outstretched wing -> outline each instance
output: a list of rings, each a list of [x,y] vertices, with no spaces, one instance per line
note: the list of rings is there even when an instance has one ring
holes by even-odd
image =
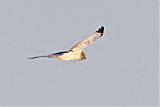
[[[70,49],[72,51],[80,51],[87,47],[89,45],[95,42],[96,40],[97,39],[102,36],[104,31],[104,27],[103,26],[100,28],[94,33],[86,39],[80,42]]]
[[[64,53],[68,53],[68,51],[61,51],[63,52],[59,52],[48,55],[38,56],[35,57],[31,57],[27,58],[29,59],[42,58],[43,57],[52,58],[56,57],[60,55],[63,55]]]
[[[32,59],[45,57],[49,57],[49,55],[46,55],[42,56],[30,57],[27,59]]]

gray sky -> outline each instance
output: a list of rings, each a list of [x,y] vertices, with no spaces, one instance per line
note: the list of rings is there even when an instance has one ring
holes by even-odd
[[[1,0],[0,3],[0,60],[0,105],[109,105],[158,105],[158,1],[154,0],[77,0],[79,1],[71,0]],[[55,52],[62,51],[69,49],[78,42],[84,39],[97,30],[102,24],[105,28],[105,33],[95,44],[85,49],[87,56],[87,60],[83,61],[71,61],[67,62],[54,59],[49,59],[45,58],[33,60],[27,60],[27,58],[33,56],[50,54]]]

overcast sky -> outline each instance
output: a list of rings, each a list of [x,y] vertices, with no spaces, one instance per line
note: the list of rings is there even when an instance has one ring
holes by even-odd
[[[104,105],[108,106],[113,105],[158,105],[158,1],[154,0],[72,0],[1,0],[0,3],[0,80],[0,105],[65,105]],[[94,44],[84,50],[87,55],[87,59],[83,61],[63,61],[55,59],[42,58],[42,59],[29,60],[26,58],[33,56],[50,54],[56,52],[68,50],[78,42],[84,39],[97,30],[101,26],[105,27],[104,35]]]

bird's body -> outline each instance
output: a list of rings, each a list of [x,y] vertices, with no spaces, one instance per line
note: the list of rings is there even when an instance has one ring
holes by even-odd
[[[29,59],[33,59],[42,57],[55,58],[62,60],[68,61],[69,60],[82,60],[86,59],[86,55],[85,54],[82,50],[88,46],[89,45],[95,42],[97,38],[101,37],[102,36],[104,31],[104,27],[103,26],[100,28],[94,33],[89,37],[86,39],[80,42],[73,47],[68,51],[64,51],[55,53],[53,54],[41,56],[38,56],[29,58]]]
[[[67,60],[65,61],[72,60],[82,60],[86,59],[84,52],[80,51],[74,51],[76,52],[72,51],[69,51],[60,55],[55,55],[57,54],[53,55],[55,54],[51,55],[49,55],[49,57],[54,58],[56,58],[62,60]]]

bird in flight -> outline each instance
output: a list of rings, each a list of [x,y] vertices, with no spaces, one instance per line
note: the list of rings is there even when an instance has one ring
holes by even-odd
[[[102,36],[104,31],[104,27],[102,25],[102,27],[97,30],[97,31],[92,34],[86,39],[78,43],[74,46],[68,51],[64,51],[51,54],[47,55],[32,57],[31,57],[27,59],[32,59],[44,57],[51,58],[56,58],[62,60],[68,61],[69,60],[82,60],[86,59],[86,55],[83,51],[83,49],[87,47],[88,45],[93,44],[96,40]]]

